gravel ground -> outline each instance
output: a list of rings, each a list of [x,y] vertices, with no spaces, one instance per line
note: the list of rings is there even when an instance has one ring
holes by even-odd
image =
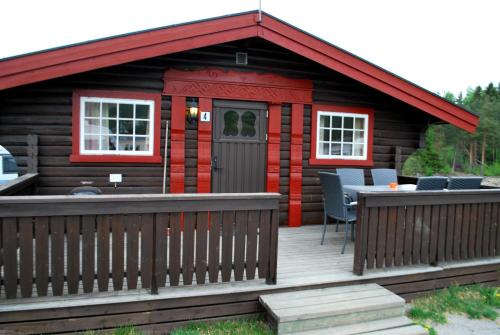
[[[434,327],[438,334],[439,335],[500,335],[500,317],[496,321],[492,321],[488,319],[484,319],[476,320],[470,319],[466,316],[462,315],[447,315],[448,323],[441,325],[435,325]]]

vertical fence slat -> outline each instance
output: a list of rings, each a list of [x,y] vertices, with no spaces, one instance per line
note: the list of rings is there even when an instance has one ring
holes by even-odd
[[[268,275],[266,279],[266,284],[276,284],[277,280],[277,268],[278,246],[278,242],[279,220],[279,210],[274,209],[271,213],[270,239],[269,265],[269,270]]]
[[[194,270],[194,244],[195,230],[196,214],[191,212],[187,213],[184,213],[184,226],[182,244],[183,251],[182,254],[182,265],[183,285],[192,285]]]
[[[423,206],[416,206],[415,211],[414,229],[413,233],[412,256],[412,264],[420,264],[421,250],[422,229],[423,225]]]
[[[110,217],[107,215],[98,215],[97,218],[97,235],[98,239],[97,246],[97,275],[98,289],[100,292],[108,290],[110,269],[110,247],[109,243],[110,227]]]
[[[499,256],[500,254],[500,206],[498,206],[497,222],[496,235],[496,245],[495,249],[496,251],[496,255]]]
[[[153,249],[154,245],[153,238],[153,223],[154,215],[149,213],[147,214],[142,214],[141,217],[141,283],[143,288],[151,288],[151,284],[153,265],[152,267],[153,259]]]
[[[139,231],[140,215],[127,215],[126,220],[126,232],[127,236],[126,243],[126,266],[127,288],[130,289],[137,289],[139,262]]]
[[[96,217],[93,215],[86,215],[82,217],[82,277],[83,289],[84,293],[90,293],[94,290],[95,274],[95,255],[96,221]]]
[[[169,280],[171,286],[178,286],[179,284],[180,271],[181,251],[181,213],[172,213],[170,219],[171,227],[170,244],[169,267]]]
[[[3,228],[2,232],[3,242],[4,269],[4,285],[6,293],[6,297],[9,299],[17,297],[17,287],[18,277],[17,272],[18,268],[17,255],[17,218],[3,218],[2,223]]]
[[[465,259],[468,258],[468,246],[469,236],[470,214],[470,204],[464,204],[463,207],[462,224],[461,235],[460,240],[461,238],[460,252],[461,258]]]
[[[208,212],[200,212],[197,214],[196,231],[196,265],[195,263],[196,280],[197,284],[205,284],[206,278],[208,267],[207,257],[208,235],[208,224],[209,216]]]
[[[76,294],[78,293],[80,274],[80,216],[68,216],[66,225],[67,235],[67,278],[68,294]]]
[[[455,206],[454,204],[450,204],[449,206],[448,204],[447,217],[446,231],[445,252],[445,259],[448,261],[452,260],[453,250],[454,238],[454,234],[455,212]]]
[[[432,207],[429,205],[425,205],[423,209],[422,230],[421,248],[420,261],[422,263],[428,263],[429,261],[430,236],[431,228],[431,223]]]
[[[36,274],[35,282],[36,280],[37,296],[47,296],[48,291],[49,269],[49,259],[48,254],[49,250],[48,239],[49,232],[48,225],[48,217],[36,217],[35,222],[35,252],[36,256],[35,260]]]
[[[32,217],[21,217],[19,220],[19,239],[20,269],[19,276],[20,274],[20,281],[21,295],[24,299],[32,296],[33,284],[33,221]]]
[[[56,296],[59,296],[63,294],[64,279],[64,216],[55,216],[50,218],[51,242],[51,282],[53,294]]]
[[[429,250],[429,263],[434,265],[437,264],[438,242],[439,227],[440,207],[439,205],[433,205],[431,209],[431,220],[430,227]]]
[[[259,218],[260,214],[258,211],[249,211],[248,214],[247,239],[246,262],[246,279],[250,280],[255,278],[256,265],[257,261],[258,225]]]
[[[116,291],[123,289],[124,273],[124,215],[113,215],[112,218],[111,228],[112,232],[112,273],[113,289]]]
[[[258,253],[258,272],[259,278],[266,278],[269,270],[268,266],[269,252],[270,224],[270,210],[262,210],[260,214],[259,234]]]
[[[411,264],[412,254],[413,232],[414,228],[414,220],[415,206],[407,206],[405,222],[406,222],[405,227],[405,236],[404,249],[403,264],[406,265]]]
[[[496,245],[496,235],[498,227],[498,203],[493,203],[492,206],[491,223],[490,228],[490,232],[488,237],[489,239],[489,246],[488,255],[491,256],[495,256],[495,248],[499,248]]]
[[[459,260],[460,259],[461,237],[461,233],[463,218],[463,205],[458,203],[455,207],[455,215],[454,230],[453,255],[453,259]]]
[[[366,261],[367,250],[368,228],[368,223],[369,209],[365,205],[365,199],[363,195],[358,198],[357,215],[357,219],[358,221],[355,226],[356,231],[354,251],[353,272],[358,275],[362,275],[363,274]]]
[[[209,265],[208,263],[209,271],[209,282],[214,283],[218,281],[219,273],[219,264],[220,246],[221,224],[222,217],[220,212],[210,212],[209,251]]]
[[[438,262],[444,261],[445,257],[445,252],[446,234],[447,216],[447,212],[448,208],[447,205],[440,205],[438,231],[437,257]]]
[[[469,233],[468,248],[468,256],[472,258],[476,257],[475,256],[475,242],[476,230],[478,214],[478,205],[476,204],[472,204],[471,206],[470,219]]]
[[[165,287],[166,283],[167,275],[168,247],[169,218],[168,213],[157,213],[155,218],[156,222],[156,257],[155,261],[156,261],[155,267],[156,271],[156,280],[158,287]]]
[[[476,226],[476,233],[475,238],[476,236],[475,247],[475,257],[482,257],[482,246],[483,232],[485,216],[485,211],[486,207],[484,203],[480,203],[478,207],[478,218]]]
[[[385,258],[385,252],[387,240],[387,228],[388,210],[386,206],[379,208],[378,231],[377,237],[376,260],[376,267],[379,268],[383,266]]]
[[[482,255],[485,256],[489,256],[489,237],[491,228],[492,210],[492,205],[491,203],[487,203],[486,205],[485,203],[485,213],[483,229],[482,248]]]
[[[396,228],[395,247],[395,251],[394,262],[395,266],[399,266],[402,264],[403,256],[404,244],[405,220],[405,207],[400,205],[397,209],[397,219]]]
[[[368,233],[367,248],[367,268],[372,269],[375,263],[376,245],[377,239],[378,223],[379,219],[378,215],[379,209],[377,208],[370,208],[369,211]]]
[[[234,261],[234,276],[236,281],[240,281],[243,280],[245,264],[245,243],[247,227],[247,211],[237,211],[235,219],[235,230]]]
[[[222,253],[221,266],[222,281],[226,282],[230,281],[231,277],[232,270],[233,248],[233,239],[234,225],[235,215],[234,211],[223,211],[222,230]]]
[[[395,242],[396,235],[397,217],[397,207],[389,207],[388,211],[387,230],[387,241],[385,255],[385,263],[386,267],[392,266],[394,258]]]

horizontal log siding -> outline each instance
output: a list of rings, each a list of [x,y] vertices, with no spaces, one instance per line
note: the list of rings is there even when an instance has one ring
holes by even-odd
[[[257,39],[249,39],[131,63],[98,70],[0,92],[0,144],[5,144],[16,155],[25,155],[22,147],[4,142],[5,136],[34,134],[39,135],[39,149],[40,194],[66,194],[83,180],[91,180],[106,193],[152,193],[161,191],[162,179],[162,164],[123,164],[107,163],[97,164],[79,163],[70,164],[69,157],[71,150],[71,93],[74,88],[128,90],[154,92],[161,92],[163,85],[163,73],[166,68],[194,68],[215,67],[247,71],[270,72],[291,77],[312,79],[314,83],[314,102],[371,107],[375,109],[375,134],[374,159],[376,167],[393,167],[395,145],[402,146],[403,161],[418,147],[421,130],[431,119],[425,114],[388,96],[277,46]],[[303,223],[319,223],[321,218],[321,193],[317,171],[332,169],[333,167],[310,167],[308,163],[310,146],[310,127],[311,107],[306,105],[304,117]],[[289,155],[290,106],[285,104],[283,108],[281,146],[280,190],[284,195],[281,204],[282,214],[280,222],[285,224],[287,206]],[[186,125],[186,142],[185,183],[186,191],[196,191],[196,142],[197,138],[196,125]],[[170,119],[170,98],[164,96],[162,106],[162,146],[164,141],[164,124],[166,119]],[[108,173],[123,173],[124,181],[116,190],[108,181]],[[235,51],[248,51],[248,66],[235,65]]]

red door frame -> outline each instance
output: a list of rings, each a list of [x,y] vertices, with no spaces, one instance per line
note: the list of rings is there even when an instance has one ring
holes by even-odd
[[[199,106],[201,111],[212,111],[212,98],[268,102],[269,106],[266,187],[267,192],[279,192],[280,180],[280,144],[281,122],[281,104],[286,103],[292,103],[292,117],[290,158],[289,226],[300,226],[301,222],[302,149],[303,104],[312,104],[312,80],[294,79],[270,73],[243,72],[231,70],[209,69],[188,71],[169,69],[164,73],[164,85],[163,94],[172,96],[172,116],[171,167],[170,180],[171,192],[184,192],[184,187],[185,97],[199,97]],[[212,122],[198,122],[198,131],[197,188],[198,192],[210,192],[211,186],[211,173],[210,168],[211,156]],[[180,125],[181,119],[184,124]]]

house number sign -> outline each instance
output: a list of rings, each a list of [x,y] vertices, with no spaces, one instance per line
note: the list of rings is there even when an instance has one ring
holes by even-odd
[[[202,110],[200,118],[201,122],[210,122],[210,112],[208,111],[203,112]]]

